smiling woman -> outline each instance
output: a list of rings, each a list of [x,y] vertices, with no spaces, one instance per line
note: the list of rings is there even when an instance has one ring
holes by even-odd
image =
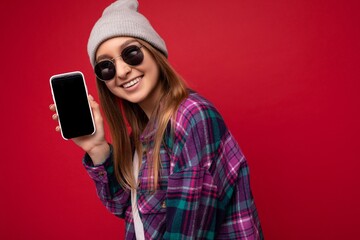
[[[137,0],[121,0],[115,2],[105,9],[103,14],[93,28],[88,43],[88,53],[96,75],[101,106],[109,123],[112,140],[111,144],[106,142],[99,106],[92,98],[89,99],[94,113],[97,131],[93,136],[74,138],[74,142],[86,152],[83,163],[90,176],[95,182],[99,198],[112,213],[126,220],[126,239],[183,239],[187,238],[206,239],[262,239],[263,235],[250,187],[247,162],[236,141],[226,126],[222,117],[211,103],[197,93],[187,88],[180,76],[173,70],[167,59],[167,49],[164,41],[155,31],[145,17],[137,12]],[[131,132],[127,128],[126,122],[131,126]]]
[[[95,70],[98,79],[104,81],[107,87],[113,94],[119,98],[130,102],[139,104],[149,119],[154,107],[156,106],[163,94],[161,85],[159,84],[159,69],[153,57],[147,49],[148,48],[142,46],[137,40],[125,37],[115,37],[106,41],[100,45],[97,51]],[[103,60],[110,57],[112,60]],[[118,56],[120,51],[122,55]]]
[[[166,43],[170,61],[189,86],[214,103],[245,154],[251,171],[251,188],[264,232],[267,240],[357,239],[360,193],[359,160],[360,110],[360,27],[359,1],[321,1],[216,0],[198,1],[140,0],[139,11],[148,18]],[[84,151],[71,141],[64,141],[58,132],[53,131],[57,125],[48,109],[52,99],[49,83],[49,77],[56,73],[79,70],[84,73],[89,93],[100,103],[96,88],[96,78],[86,48],[90,31],[103,11],[113,0],[48,1],[34,0],[30,1],[0,1],[0,14],[2,66],[0,103],[1,107],[0,130],[2,138],[0,147],[2,155],[0,181],[1,194],[0,239],[50,239],[54,240],[73,239],[124,239],[125,220],[109,215],[96,195],[94,184],[81,164]],[[169,213],[172,203],[160,192],[153,196],[159,204],[151,202],[144,191],[146,183],[142,180],[137,188],[139,213],[142,218],[159,211],[158,218]],[[168,189],[174,197],[180,197],[186,189],[174,186]],[[100,166],[98,174],[94,174],[99,181],[108,181],[107,173]],[[104,115],[105,135],[114,150],[110,132]],[[131,121],[149,120],[141,108],[133,105],[143,115]],[[160,167],[159,182],[163,184],[163,172],[169,166]],[[181,183],[177,175],[171,175],[171,183]],[[192,119],[194,125],[201,120],[200,116]],[[116,98],[118,105],[126,107],[124,102]],[[199,155],[205,153],[194,146]],[[187,206],[184,200],[178,206]],[[174,172],[181,172],[174,165]],[[213,189],[211,184],[205,190]],[[162,52],[159,46],[154,48]],[[167,146],[173,146],[169,140]],[[169,147],[165,150],[177,150]],[[147,176],[141,173],[141,179]]]

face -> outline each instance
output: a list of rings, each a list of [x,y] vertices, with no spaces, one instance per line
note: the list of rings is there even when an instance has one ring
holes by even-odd
[[[135,38],[121,37],[116,37],[103,42],[99,47],[96,53],[96,62],[113,59],[116,71],[114,78],[107,81],[105,83],[107,87],[115,96],[133,103],[136,103],[140,105],[148,116],[156,105],[161,94],[161,90],[159,78],[159,68],[152,56],[145,47],[141,47],[141,45]],[[139,65],[133,66],[124,62],[121,56],[120,56],[124,48],[134,45],[139,46],[144,56],[143,60]]]

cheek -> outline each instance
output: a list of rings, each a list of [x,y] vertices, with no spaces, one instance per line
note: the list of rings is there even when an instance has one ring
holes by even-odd
[[[111,93],[115,94],[116,89],[117,89],[115,85],[115,81],[109,81],[111,82],[106,82],[105,84],[107,88]]]
[[[149,72],[153,82],[156,83],[158,82],[159,78],[160,75],[158,66],[155,64],[154,64],[149,68]]]
[[[113,88],[113,84],[110,83],[112,82],[106,82],[105,85],[111,92],[111,88]]]
[[[144,67],[143,71],[153,78],[157,80],[159,77],[159,68],[155,61],[155,60],[150,54],[146,52],[144,55],[144,59],[143,64],[142,66]]]
[[[154,81],[157,83],[159,80],[159,72],[158,68],[154,68],[153,77],[154,75]]]

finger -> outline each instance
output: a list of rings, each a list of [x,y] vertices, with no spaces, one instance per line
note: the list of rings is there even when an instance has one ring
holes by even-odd
[[[97,103],[91,95],[88,96],[88,97],[91,108],[97,110],[99,107],[98,103]]]
[[[53,114],[52,117],[53,120],[57,120],[58,119],[58,115],[57,114]]]
[[[92,96],[93,95],[88,95],[88,97],[91,108],[92,109],[95,122],[99,122],[98,123],[102,122],[102,117],[100,111],[100,105],[96,102]]]
[[[55,105],[56,104],[50,104],[49,108],[50,108],[51,111],[55,111],[56,110]]]
[[[59,132],[60,130],[60,126],[56,126],[55,131]]]

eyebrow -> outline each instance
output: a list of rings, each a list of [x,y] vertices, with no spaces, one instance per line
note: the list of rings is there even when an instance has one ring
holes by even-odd
[[[121,44],[119,48],[120,50],[120,52],[126,47],[130,44],[134,42],[139,42],[135,39],[131,39],[127,40],[123,43]],[[113,58],[109,56],[106,54],[102,54],[104,55],[100,55],[98,58],[97,57],[95,61],[98,62],[105,59],[111,59]]]

